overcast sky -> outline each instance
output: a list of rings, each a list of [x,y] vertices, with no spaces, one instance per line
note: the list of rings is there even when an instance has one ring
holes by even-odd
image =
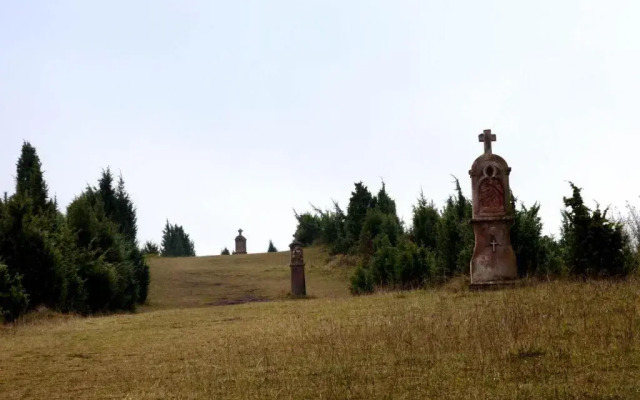
[[[452,174],[460,179],[465,194],[470,195],[469,167],[483,149],[476,136],[489,127],[498,137],[493,149],[512,166],[511,183],[514,194],[528,205],[539,201],[546,233],[558,234],[563,196],[570,195],[568,179],[583,187],[587,204],[613,205],[623,210],[626,201],[640,205],[640,177],[640,2],[636,1],[351,1],[256,0],[252,1],[0,1],[0,191],[14,191],[15,165],[23,139],[31,142],[39,152],[51,192],[63,208],[89,184],[95,184],[103,167],[122,173],[138,211],[139,239],[159,242],[165,220],[182,225],[195,241],[197,255],[218,254],[225,245],[231,249],[238,228],[244,228],[249,252],[265,252],[270,238],[281,251],[289,244],[296,225],[293,210],[306,211],[310,204],[328,208],[334,198],[345,208],[354,182],[361,180],[376,193],[383,178],[406,223],[421,189],[440,206],[453,189]]]

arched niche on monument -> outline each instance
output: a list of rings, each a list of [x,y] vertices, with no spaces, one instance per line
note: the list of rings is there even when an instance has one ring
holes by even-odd
[[[490,218],[507,216],[512,214],[509,186],[509,176],[511,169],[503,158],[495,154],[483,154],[475,160],[469,172],[472,180],[472,194],[473,216],[475,218],[492,217]]]

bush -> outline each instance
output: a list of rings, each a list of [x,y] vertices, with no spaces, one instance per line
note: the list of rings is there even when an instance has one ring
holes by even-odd
[[[444,279],[450,278],[457,274],[468,273],[469,263],[473,253],[474,241],[473,230],[469,223],[472,213],[472,208],[471,203],[462,193],[458,180],[455,178],[455,186],[456,194],[448,198],[445,206],[441,214],[437,229],[436,245],[437,275]]]
[[[361,265],[356,268],[354,273],[350,279],[350,290],[352,294],[358,294],[356,295],[371,293],[374,291],[374,286],[368,269]]]
[[[419,246],[428,249],[435,250],[437,243],[437,229],[440,219],[440,215],[433,202],[433,201],[428,202],[424,196],[424,195],[421,191],[417,206],[413,206],[412,220],[413,224],[411,232],[412,240]]]
[[[50,214],[35,214],[32,199],[19,195],[13,195],[3,207],[3,212],[0,218],[0,253],[11,274],[21,276],[24,289],[30,295],[30,306],[45,304],[50,307],[55,307],[60,294],[56,292],[56,284],[59,280],[57,264],[58,260],[51,232],[54,228],[54,216]]]
[[[221,252],[220,254],[223,255],[230,255],[230,252],[226,246]]]
[[[433,281],[435,277],[435,258],[434,254],[431,250],[421,247],[409,241],[405,241],[400,245],[396,267],[396,282],[398,286],[404,289],[408,289],[420,287]]]
[[[625,233],[622,224],[612,221],[607,218],[608,209],[600,210],[599,204],[593,212],[585,206],[581,194],[581,189],[570,182],[572,190],[572,196],[563,198],[565,205],[563,213],[562,244],[565,249],[565,260],[572,274],[583,276],[615,276],[626,275],[635,270],[636,266],[633,259],[629,238]]]
[[[312,244],[321,236],[320,217],[307,212],[299,215],[294,209],[295,218],[297,219],[298,223],[294,236],[304,247]]]
[[[15,276],[10,273],[7,266],[3,264],[0,264],[0,323],[13,321],[26,310],[29,303],[29,297],[26,293],[22,285],[20,276]]]
[[[160,253],[160,249],[158,245],[150,241],[146,241],[142,249],[141,250],[142,255],[157,255]]]

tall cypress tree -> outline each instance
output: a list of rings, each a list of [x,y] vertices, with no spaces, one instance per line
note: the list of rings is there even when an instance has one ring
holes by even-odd
[[[25,141],[22,146],[21,155],[16,164],[17,171],[16,178],[16,194],[25,198],[29,199],[35,211],[40,212],[46,209],[48,204],[48,187],[44,180],[41,162],[35,148],[30,143]]]

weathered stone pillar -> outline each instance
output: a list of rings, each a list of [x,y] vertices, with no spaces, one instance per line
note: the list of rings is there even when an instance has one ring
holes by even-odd
[[[472,198],[473,214],[471,222],[474,231],[475,241],[474,251],[470,264],[471,287],[475,288],[512,283],[517,279],[517,267],[515,254],[510,242],[510,228],[513,223],[513,212],[511,204],[509,182],[509,176],[511,169],[503,158],[492,153],[491,142],[496,140],[496,135],[492,134],[490,130],[485,130],[479,137],[479,142],[484,142],[485,152],[475,160],[469,172],[472,183]]]
[[[302,244],[299,241],[295,240],[289,245],[290,249],[291,259],[290,263],[291,273],[291,294],[294,296],[306,296],[305,267]]]
[[[247,254],[246,247],[246,239],[242,234],[243,230],[239,228],[239,234],[235,239],[235,249],[234,254]]]

